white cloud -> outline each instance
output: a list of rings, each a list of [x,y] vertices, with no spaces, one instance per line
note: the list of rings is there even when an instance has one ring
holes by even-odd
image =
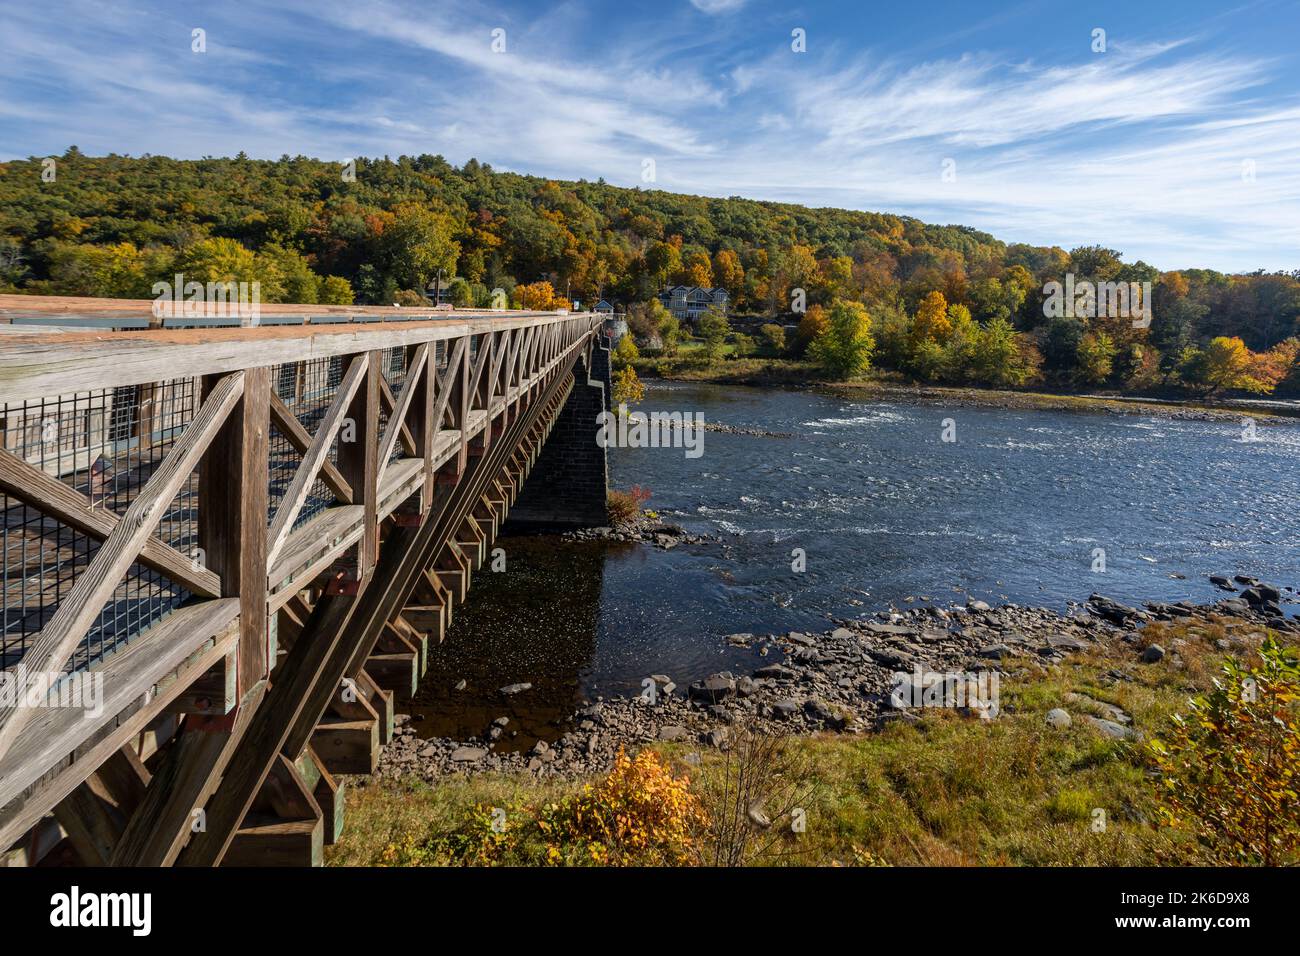
[[[741,9],[748,0],[690,0],[691,5],[701,12],[712,15],[735,12]]]
[[[36,12],[12,14],[0,46],[0,157],[53,153],[74,142],[87,152],[151,152],[182,156],[299,153],[337,159],[345,156],[440,152],[456,163],[475,156],[500,168],[639,186],[642,158],[655,158],[660,188],[904,213],[933,221],[974,225],[1007,240],[1062,244],[1101,242],[1164,267],[1295,268],[1300,241],[1300,101],[1261,95],[1277,65],[1261,59],[1200,51],[1191,41],[1131,46],[1069,64],[1007,59],[986,51],[926,60],[902,50],[894,61],[864,50],[850,60],[776,53],[760,58],[667,15],[650,31],[580,21],[587,15],[571,4],[526,22],[504,11],[437,8],[390,0],[361,8],[345,0],[244,5],[227,20],[209,16],[209,54],[189,53],[189,15],[145,13],[127,3],[109,19],[95,3],[74,0],[74,12],[57,22]],[[940,162],[949,156],[957,162],[957,182],[940,181]],[[506,29],[507,53],[492,53],[491,29]],[[1244,159],[1255,161],[1255,181],[1241,180]],[[589,46],[573,38],[594,32],[600,41]]]

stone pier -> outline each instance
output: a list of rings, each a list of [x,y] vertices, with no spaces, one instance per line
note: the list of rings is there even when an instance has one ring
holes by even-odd
[[[606,450],[597,443],[597,415],[610,409],[611,378],[609,349],[603,335],[591,351],[592,359],[590,369],[583,358],[574,367],[575,384],[532,473],[509,516],[506,531],[530,532],[600,526],[608,524],[606,501],[608,476]]]

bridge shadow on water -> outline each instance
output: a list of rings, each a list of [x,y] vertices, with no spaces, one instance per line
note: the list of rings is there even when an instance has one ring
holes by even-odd
[[[397,701],[398,712],[409,713],[420,737],[444,737],[460,740],[485,737],[496,718],[510,718],[496,751],[527,749],[539,738],[554,741],[566,730],[562,724],[582,698],[584,676],[591,667],[598,641],[603,580],[608,551],[607,546],[563,543],[553,536],[516,535],[499,539],[495,546],[505,550],[506,571],[493,573],[489,560],[475,574],[467,600],[458,607],[442,645],[430,648],[428,669],[413,698]],[[532,688],[507,695],[501,688],[528,683]]]

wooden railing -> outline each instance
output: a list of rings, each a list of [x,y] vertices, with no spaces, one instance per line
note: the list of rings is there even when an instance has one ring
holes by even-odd
[[[307,612],[298,595],[311,584],[341,594],[365,585],[379,556],[381,521],[409,524],[429,515],[442,484],[453,484],[555,374],[595,345],[600,317],[546,313],[441,314],[435,319],[396,321],[384,310],[370,310],[362,322],[195,329],[47,329],[20,325],[0,326],[0,506],[4,514],[4,594],[0,657],[14,687],[39,675],[57,685],[84,674],[103,679],[100,713],[0,700],[0,851],[168,707],[189,696],[188,713],[203,713],[206,702],[190,686],[222,661],[230,664],[233,699],[250,704],[277,661],[277,610]]]

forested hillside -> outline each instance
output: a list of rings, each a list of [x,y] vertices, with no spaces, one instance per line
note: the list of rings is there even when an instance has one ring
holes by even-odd
[[[263,301],[417,303],[416,291],[441,271],[457,304],[487,306],[498,288],[513,305],[544,308],[605,298],[635,310],[668,283],[726,287],[736,313],[789,317],[802,289],[808,306],[861,303],[870,319],[874,360],[923,379],[1019,384],[1043,376],[1133,388],[1200,375],[1213,341],[1240,339],[1245,352],[1227,356],[1253,375],[1283,379],[1296,351],[1285,342],[1300,334],[1300,273],[1229,275],[1194,267],[1166,273],[1101,246],[1076,249],[1009,244],[968,227],[931,225],[894,215],[613,187],[603,182],[560,182],[495,171],[473,159],[458,169],[437,155],[356,161],[354,169],[309,158],[175,160],[163,157],[84,156],[74,147],[52,164],[39,158],[0,164],[0,291],[149,298],[152,284],[182,271],[187,279],[260,281]],[[1134,329],[1132,322],[1044,315],[1042,286],[1069,273],[1088,279],[1153,283],[1151,327]],[[969,353],[983,334],[996,354],[981,359]],[[1218,384],[1240,388],[1249,375]]]

